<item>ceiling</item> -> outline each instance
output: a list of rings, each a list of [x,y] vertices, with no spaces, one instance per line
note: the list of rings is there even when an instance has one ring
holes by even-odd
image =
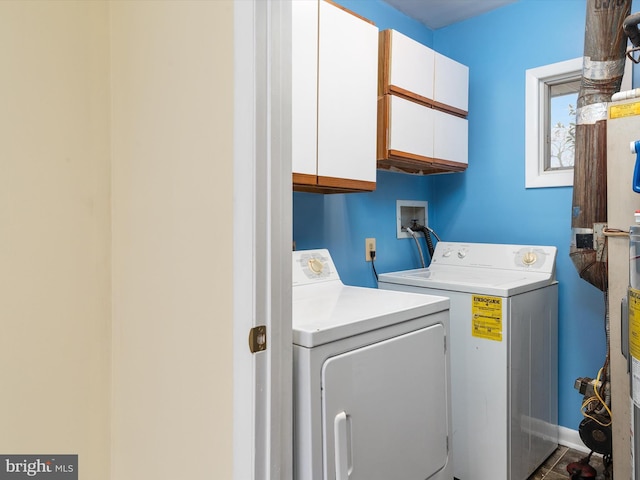
[[[429,28],[433,30],[450,25],[463,20],[480,15],[489,11],[517,1],[515,0],[383,0],[388,4],[412,18],[418,20]]]

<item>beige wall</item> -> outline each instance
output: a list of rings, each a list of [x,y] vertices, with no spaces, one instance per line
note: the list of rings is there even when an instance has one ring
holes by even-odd
[[[78,453],[82,480],[232,479],[232,244],[233,5],[231,1],[106,2],[98,1],[5,1],[0,2],[0,106],[0,385],[0,453]]]
[[[82,479],[109,479],[110,435],[110,364],[111,334],[110,249],[109,82],[108,5],[104,2],[1,1],[0,6],[0,381],[0,453],[50,454],[55,453],[78,453]]]
[[[111,3],[113,167],[114,414],[113,473],[116,480],[232,479],[232,248],[233,2],[217,1],[117,2]]]

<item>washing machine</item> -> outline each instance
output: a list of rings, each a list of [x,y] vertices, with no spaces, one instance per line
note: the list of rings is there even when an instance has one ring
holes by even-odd
[[[526,480],[558,446],[557,409],[557,334],[558,286],[555,277],[556,247],[446,242],[438,242],[429,268],[380,274],[378,286],[382,289],[446,296],[450,298],[450,339],[453,433],[452,450],[454,478],[462,480]]]
[[[293,292],[294,438],[294,480],[413,480],[417,479],[452,480],[450,453],[451,421],[448,340],[449,318],[449,301],[446,297],[396,292],[344,285],[327,250],[293,251]]]

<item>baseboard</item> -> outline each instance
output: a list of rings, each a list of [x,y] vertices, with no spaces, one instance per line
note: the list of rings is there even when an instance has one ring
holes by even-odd
[[[558,443],[569,448],[587,453],[591,452],[584,444],[581,439],[577,430],[570,429],[565,427],[559,426],[559,432]]]

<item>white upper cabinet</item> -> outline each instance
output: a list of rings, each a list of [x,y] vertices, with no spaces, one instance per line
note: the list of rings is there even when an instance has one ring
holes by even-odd
[[[377,156],[379,168],[425,174],[464,171],[468,164],[468,122],[466,118],[468,111],[468,67],[445,56],[394,30],[380,31],[378,126]]]
[[[394,94],[406,97],[423,104],[436,107],[463,116],[467,116],[468,106],[468,67],[441,54],[401,33],[394,30],[385,30],[380,33],[380,88],[379,95]]]
[[[372,23],[333,3],[323,0],[297,0],[292,3],[293,28],[292,55],[293,68],[292,87],[292,154],[294,190],[329,192],[370,191],[375,189],[376,175],[376,134],[378,47],[378,29]]]
[[[391,94],[388,99],[390,125],[394,125],[389,130],[388,149],[393,152],[411,152],[411,160],[416,161],[425,158],[435,160],[455,162],[462,164],[466,164],[468,155],[467,126],[467,120],[463,118],[452,115],[430,108],[425,108],[421,105]],[[425,173],[429,173],[429,166],[423,166]],[[457,169],[460,170],[464,169],[464,165],[460,165]],[[455,166],[451,164],[451,170],[456,170]]]
[[[467,120],[426,106],[397,95],[383,95],[379,100],[378,168],[403,171],[408,173],[427,174],[462,171],[466,169],[468,148],[467,143]]]

